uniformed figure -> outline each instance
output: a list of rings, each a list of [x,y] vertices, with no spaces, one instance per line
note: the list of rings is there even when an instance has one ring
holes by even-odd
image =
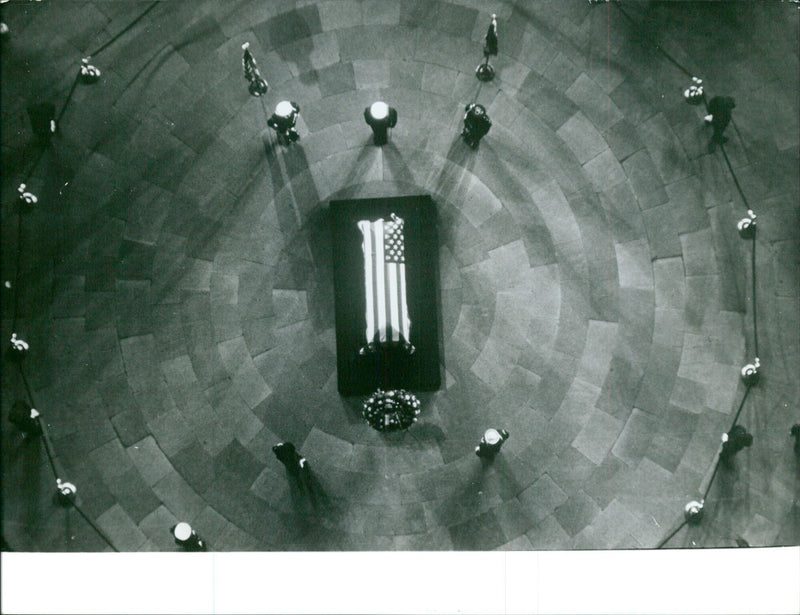
[[[18,188],[20,202],[25,205],[29,206],[34,205],[38,202],[38,198],[32,192],[28,191],[25,183],[21,183]]]
[[[485,39],[484,55],[487,56],[498,55],[498,47],[497,24],[496,14],[492,14],[491,21],[486,34]]]
[[[465,106],[464,124],[464,128],[461,135],[469,146],[476,149],[481,138],[487,134],[492,124],[483,105],[472,103]]]
[[[702,501],[691,501],[686,504],[684,511],[686,521],[691,524],[696,525],[701,522],[704,514],[704,502]]]
[[[268,85],[261,75],[254,58],[249,50],[249,42],[242,43],[243,55],[242,62],[244,77],[249,83],[249,91],[252,96],[261,96],[266,93],[268,89]]]
[[[31,105],[27,107],[27,111],[31,125],[34,134],[41,143],[48,143],[53,134],[56,132],[56,121],[55,106],[51,103],[45,102]]]
[[[684,97],[687,103],[693,105],[699,105],[704,99],[704,89],[702,84],[702,80],[696,77],[692,77],[692,84],[684,92]]]
[[[191,527],[187,522],[180,522],[170,529],[173,535],[175,543],[187,551],[193,552],[202,551],[206,551],[207,548],[205,543]]]
[[[794,445],[794,449],[795,453],[800,454],[800,423],[795,423],[791,428],[790,433],[795,440]]]
[[[751,210],[747,211],[748,216],[739,220],[737,224],[737,229],[741,238],[746,239],[751,239],[755,237],[756,231],[756,214]]]
[[[306,474],[309,470],[308,461],[297,452],[293,443],[289,442],[282,442],[275,445],[272,449],[277,458],[281,461],[289,472],[295,475]]]
[[[723,134],[732,117],[732,110],[736,107],[734,98],[715,96],[709,102],[707,108],[709,115],[705,117],[706,122],[712,124],[713,132],[709,147],[709,151],[714,152],[716,144],[722,144],[726,143],[728,139]]]
[[[493,79],[495,73],[494,69],[489,63],[489,57],[498,55],[498,46],[497,25],[496,14],[492,14],[491,21],[485,37],[484,54],[484,60],[476,69],[476,75],[479,80],[484,81],[489,81]]]
[[[378,101],[365,109],[364,114],[365,121],[373,129],[374,143],[377,146],[381,146],[387,143],[388,137],[388,128],[392,128],[396,125],[398,116],[396,110],[388,106],[386,103]]]
[[[10,340],[11,347],[12,353],[17,359],[22,359],[27,353],[29,349],[29,345],[24,339],[18,338],[16,333],[12,333]]]
[[[101,71],[94,66],[89,64],[89,58],[83,58],[80,71],[81,80],[85,83],[88,84],[94,83],[100,79]]]
[[[7,419],[21,432],[23,438],[40,435],[42,431],[41,425],[39,421],[39,413],[22,400],[18,400],[13,403]]]
[[[490,427],[484,434],[475,450],[476,455],[482,458],[492,460],[500,450],[504,441],[508,439],[509,434],[505,429],[497,430]]]
[[[744,365],[741,369],[740,372],[742,380],[747,386],[755,386],[758,382],[760,378],[760,359],[755,356],[753,363]]]
[[[287,145],[300,139],[295,127],[300,108],[297,103],[288,101],[282,101],[277,104],[274,114],[268,120],[267,124],[276,131],[279,143]]]
[[[731,463],[735,454],[744,448],[751,446],[753,440],[753,436],[747,432],[745,428],[739,425],[735,425],[729,432],[722,435],[722,449],[720,453],[720,460],[727,465]]]
[[[75,500],[77,492],[76,486],[72,483],[63,481],[59,478],[56,478],[56,484],[57,490],[56,495],[58,502],[63,506],[67,506],[73,504]]]

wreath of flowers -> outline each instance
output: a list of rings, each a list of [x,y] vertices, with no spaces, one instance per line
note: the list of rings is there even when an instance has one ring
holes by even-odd
[[[420,401],[416,396],[402,389],[385,391],[379,389],[364,401],[362,414],[371,427],[379,431],[394,431],[408,428],[416,421],[420,411]]]

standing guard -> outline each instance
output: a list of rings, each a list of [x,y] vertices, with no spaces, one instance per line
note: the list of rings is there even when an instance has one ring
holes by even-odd
[[[39,414],[37,410],[31,407],[26,403],[20,400],[16,400],[13,404],[8,416],[9,422],[15,426],[22,434],[23,439],[43,434],[42,433],[42,428],[39,422]]]
[[[28,114],[33,132],[39,143],[44,145],[49,143],[53,135],[57,131],[55,106],[49,102],[42,102],[29,105],[26,110]]]
[[[484,62],[476,68],[476,75],[479,80],[484,81],[489,81],[493,79],[495,72],[494,68],[489,63],[489,56],[498,56],[498,47],[497,24],[496,14],[492,14],[491,21],[485,37],[484,56]]]
[[[77,488],[72,482],[62,481],[59,477],[56,480],[56,501],[62,506],[66,507],[74,504],[77,496]]]
[[[388,137],[388,128],[394,127],[397,123],[398,116],[396,110],[390,107],[384,102],[378,101],[365,109],[364,114],[365,121],[373,130],[374,145],[381,146],[387,143]]]
[[[287,145],[300,139],[295,127],[300,108],[297,103],[288,101],[280,101],[276,107],[275,111],[266,124],[276,131],[279,143],[283,145]]]
[[[477,149],[480,139],[487,134],[492,124],[483,105],[472,103],[465,106],[464,124],[464,128],[461,134],[467,144],[473,149]]]
[[[29,344],[23,338],[18,338],[16,333],[12,333],[10,341],[12,356],[16,359],[20,361],[26,356],[30,348]]]
[[[736,453],[747,447],[751,447],[753,440],[753,436],[745,428],[740,425],[734,425],[730,431],[722,434],[722,448],[719,455],[720,459],[726,466],[730,466]]]
[[[205,543],[199,536],[195,530],[186,522],[180,522],[171,528],[175,543],[180,546],[186,551],[193,552],[206,551],[207,547]]]
[[[298,453],[293,443],[289,442],[280,442],[271,448],[278,459],[285,467],[288,472],[293,475],[301,475],[308,474],[309,468],[306,458]]]
[[[497,430],[492,428],[486,430],[478,445],[475,449],[475,454],[481,458],[485,458],[491,461],[500,450],[503,444],[509,437],[509,433],[504,429]]]
[[[265,79],[261,76],[254,58],[249,50],[249,42],[242,43],[243,55],[242,62],[244,77],[249,83],[248,89],[251,95],[256,97],[264,95],[268,90],[268,85]]]
[[[89,63],[89,57],[82,59],[81,63],[80,74],[81,81],[85,84],[91,84],[97,82],[101,75],[101,71]]]

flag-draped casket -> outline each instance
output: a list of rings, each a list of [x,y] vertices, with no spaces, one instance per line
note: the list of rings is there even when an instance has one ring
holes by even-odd
[[[387,343],[409,344],[411,323],[408,315],[405,264],[404,220],[393,213],[388,221],[381,218],[374,221],[360,220],[357,225],[363,236],[362,247],[364,258],[365,299],[366,304],[365,319],[366,323],[365,338],[365,345]]]
[[[377,388],[403,388],[415,390],[436,390],[440,383],[437,295],[438,291],[436,217],[435,207],[429,196],[415,196],[341,201],[332,201],[330,209],[334,268],[338,385],[342,394],[369,394]]]

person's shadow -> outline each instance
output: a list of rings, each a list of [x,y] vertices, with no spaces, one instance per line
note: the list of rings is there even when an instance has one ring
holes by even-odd
[[[266,32],[268,41],[283,61],[295,64],[299,80],[305,84],[314,84],[317,79],[310,57],[314,49],[313,32],[307,20],[319,21],[319,16],[308,11],[316,11],[315,7],[308,7],[304,9],[297,9],[278,15],[267,22]]]
[[[286,469],[289,485],[291,502],[294,511],[300,519],[305,519],[310,516],[316,517],[335,516],[336,508],[326,492],[322,484],[311,469],[307,469],[296,472]]]

